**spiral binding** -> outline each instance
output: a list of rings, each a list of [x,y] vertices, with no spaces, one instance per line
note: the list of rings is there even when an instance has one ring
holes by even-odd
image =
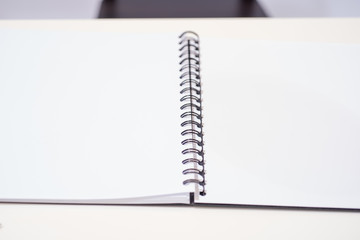
[[[200,68],[199,36],[194,32],[190,31],[186,31],[179,36],[180,40],[179,45],[180,43],[180,77],[181,81],[180,85],[183,89],[179,92],[183,95],[180,100],[182,104],[180,108],[183,112],[180,117],[185,120],[180,125],[185,129],[180,133],[185,139],[180,143],[186,148],[181,152],[187,157],[181,162],[185,165],[192,164],[193,167],[189,167],[183,171],[183,175],[191,175],[188,179],[182,182],[185,185],[192,183],[196,184],[201,188],[198,193],[202,196],[206,194],[205,189],[204,148],[203,134],[202,111],[201,85]]]

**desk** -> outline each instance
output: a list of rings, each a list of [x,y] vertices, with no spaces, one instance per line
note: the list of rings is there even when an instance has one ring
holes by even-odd
[[[360,239],[360,212],[342,212],[271,209],[220,208],[198,207],[175,207],[111,206],[42,205],[21,204],[0,204],[0,239],[35,239],[39,240],[74,239],[173,239],[278,239]],[[201,36],[219,36],[243,39],[256,39],[298,41],[311,41],[355,43],[360,43],[360,19],[204,19],[171,19],[162,20],[154,19],[134,20],[94,20],[22,21],[0,21],[0,27],[6,27],[26,29],[67,29],[77,31],[99,31],[140,32],[181,32],[188,29],[196,30]]]

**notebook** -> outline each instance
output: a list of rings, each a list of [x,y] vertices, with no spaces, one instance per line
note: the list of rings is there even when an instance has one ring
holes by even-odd
[[[250,206],[264,206],[360,209],[360,92],[360,44],[354,44],[246,40],[202,37],[194,32],[174,33],[133,34],[102,32],[54,31],[0,29],[0,202],[27,203],[100,204],[191,204]]]

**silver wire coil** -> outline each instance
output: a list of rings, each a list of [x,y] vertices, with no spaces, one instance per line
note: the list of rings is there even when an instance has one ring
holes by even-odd
[[[206,195],[205,186],[205,169],[203,132],[202,113],[201,83],[200,70],[200,60],[199,37],[195,32],[190,31],[186,31],[179,36],[180,40],[179,44],[180,46],[179,53],[180,63],[180,85],[181,89],[180,93],[182,96],[180,100],[182,104],[180,108],[183,111],[180,117],[185,120],[181,123],[181,127],[184,129],[180,134],[185,138],[181,143],[184,147],[182,153],[187,157],[181,163],[185,165],[191,164],[191,167],[187,167],[182,173],[189,176],[189,178],[182,182],[185,185],[193,183],[198,185],[200,187],[199,191],[200,195]]]

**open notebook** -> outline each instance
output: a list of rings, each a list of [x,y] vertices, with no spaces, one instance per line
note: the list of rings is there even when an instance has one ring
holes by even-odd
[[[131,34],[65,31],[45,31],[0,29],[0,202],[107,204],[218,204],[360,209],[360,67],[360,45],[352,44],[259,41],[243,41],[232,39],[199,38],[196,33],[186,32],[179,38],[178,34]]]

